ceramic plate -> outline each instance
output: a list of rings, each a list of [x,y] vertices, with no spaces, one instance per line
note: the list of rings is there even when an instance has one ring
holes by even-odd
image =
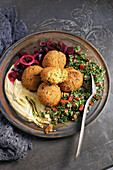
[[[0,63],[0,108],[4,116],[14,125],[23,131],[36,136],[47,138],[57,138],[69,136],[73,134],[74,134],[80,130],[81,119],[80,118],[75,122],[70,121],[65,124],[65,125],[61,126],[60,124],[56,127],[56,131],[45,134],[43,129],[39,128],[33,123],[29,123],[19,116],[10,104],[5,94],[4,87],[4,80],[7,73],[11,65],[15,62],[16,58],[16,54],[21,50],[27,51],[28,53],[32,53],[33,49],[34,51],[34,46],[37,46],[38,42],[42,40],[46,40],[54,42],[56,42],[60,41],[64,43],[68,46],[77,46],[77,45],[81,46],[82,51],[85,51],[87,55],[91,57],[91,59],[95,61],[102,66],[102,68],[106,70],[105,76],[104,79],[104,84],[105,88],[104,90],[102,99],[95,104],[90,111],[87,117],[86,124],[86,126],[90,125],[99,116],[105,105],[109,94],[110,82],[108,70],[105,62],[103,58],[99,52],[95,49],[95,47],[85,40],[77,36],[63,32],[55,31],[46,31],[44,32],[40,32],[29,35],[20,40],[14,44],[9,48],[7,50],[2,57]]]

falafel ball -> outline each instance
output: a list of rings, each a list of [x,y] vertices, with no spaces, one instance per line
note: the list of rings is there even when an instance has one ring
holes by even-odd
[[[47,67],[43,69],[41,73],[41,81],[43,81],[47,83],[47,82],[51,84],[56,84],[64,82],[67,78],[68,76],[68,71],[66,69],[62,69],[55,67]]]
[[[47,106],[52,106],[50,107],[57,105],[59,102],[61,98],[61,91],[59,86],[54,84],[52,85],[44,82],[40,84],[37,91],[38,100],[44,105]]]
[[[68,72],[68,78],[62,83],[60,85],[61,90],[65,92],[70,92],[70,91],[79,89],[82,85],[83,81],[83,77],[82,73],[78,70],[76,70],[72,67],[67,68],[66,69]]]
[[[43,68],[37,65],[33,65],[35,66],[30,66],[25,69],[22,75],[22,80],[21,81],[23,86],[27,89],[31,91],[37,91],[37,87],[39,86],[41,80],[40,75],[41,72]]]
[[[64,68],[64,67],[66,64],[66,58],[65,54],[64,54],[61,52],[55,51],[57,50],[51,50],[53,51],[49,51],[44,57],[44,58],[42,62],[42,66],[45,67],[55,67]]]

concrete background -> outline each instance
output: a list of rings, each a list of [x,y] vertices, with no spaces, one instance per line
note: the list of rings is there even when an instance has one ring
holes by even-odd
[[[29,151],[27,157],[23,161],[19,162],[0,162],[0,170],[61,170],[59,169],[66,170],[70,169],[73,170],[91,170],[104,169],[109,166],[113,165],[113,103],[113,69],[112,65],[113,61],[113,0],[95,0],[93,3],[93,0],[45,0],[18,0],[6,0],[4,1],[0,0],[0,7],[2,8],[12,6],[16,6],[18,13],[19,17],[25,22],[28,27],[30,33],[43,30],[53,29],[66,31],[82,37],[86,39],[90,42],[100,51],[104,58],[108,66],[110,72],[111,78],[111,90],[109,99],[106,106],[101,115],[94,123],[85,130],[85,132],[81,154],[78,160],[74,159],[76,149],[79,136],[79,134],[74,135],[66,138],[60,139],[44,139],[32,136],[33,150]]]

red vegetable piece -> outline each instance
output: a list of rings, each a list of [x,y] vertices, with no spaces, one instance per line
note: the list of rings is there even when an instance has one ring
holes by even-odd
[[[100,87],[101,87],[101,85],[98,81],[97,86]]]
[[[68,55],[74,55],[74,48],[72,47],[67,47],[67,51]]]
[[[90,57],[86,60],[89,61],[91,60]]]
[[[58,119],[59,118],[54,118],[53,116],[53,121],[57,121]]]
[[[69,109],[67,108],[66,107],[64,111],[67,115]]]
[[[46,42],[45,41],[41,41],[40,44],[41,48],[42,47],[46,46]]]
[[[36,60],[35,59],[33,64],[35,64],[40,65],[39,61]]]
[[[49,108],[47,109],[46,107],[46,113],[50,113],[51,111],[51,109]]]
[[[65,53],[66,53],[67,49],[67,47],[63,42],[62,45],[62,52]]]
[[[56,112],[58,109],[55,107],[52,108],[53,112]]]
[[[83,64],[80,64],[80,69],[84,69],[85,68]]]
[[[97,97],[97,100],[100,100],[100,97]]]
[[[61,48],[62,47],[62,43],[60,42],[58,42],[58,46]]]
[[[61,104],[64,105],[64,103],[68,103],[68,100],[61,100]]]
[[[69,96],[68,100],[69,102],[73,100],[74,96],[72,95],[73,96]]]
[[[11,82],[14,84],[14,81],[18,78],[19,74],[18,72],[12,71],[8,73],[8,78],[10,81]]]
[[[77,59],[73,59],[73,62],[77,62]]]
[[[87,85],[85,84],[83,84],[83,86],[85,89]]]
[[[81,49],[78,53],[80,56],[82,53]]]
[[[49,51],[47,47],[45,49],[46,54],[47,52],[48,54],[48,50]]]
[[[50,45],[47,46],[48,50],[55,50],[55,48]]]
[[[72,117],[72,120],[74,120],[78,117],[79,113],[80,112],[76,112]]]
[[[20,58],[24,55],[27,55],[27,52],[21,51],[19,52],[18,53],[19,58]]]
[[[90,101],[89,104],[92,105],[95,103],[92,101]]]
[[[39,53],[36,53],[34,56],[34,58],[38,57],[39,55]]]
[[[82,103],[81,106],[79,108],[80,111],[82,111],[84,107],[84,105]]]
[[[14,65],[14,67],[16,67],[20,61],[20,59],[16,60],[16,61]]]
[[[76,106],[76,102],[72,102],[72,107],[75,108],[76,108],[77,104]]]
[[[76,112],[72,117],[74,118],[74,117],[78,115]]]
[[[77,96],[76,100],[80,101],[78,100],[80,100],[78,96]]]
[[[20,58],[20,62],[25,65],[30,66],[34,63],[34,56],[30,55],[25,55]],[[33,60],[27,63],[24,59],[27,58],[28,58],[28,57],[32,59]]]
[[[47,45],[51,45],[52,44],[49,40],[47,43]]]

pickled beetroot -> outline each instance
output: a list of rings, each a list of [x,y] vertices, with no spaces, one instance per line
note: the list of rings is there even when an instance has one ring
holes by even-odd
[[[20,63],[19,63],[18,67],[20,70],[24,70],[26,67],[24,64]]]
[[[20,59],[23,55],[27,55],[28,53],[23,51],[19,51],[21,52],[18,52],[18,56]]]
[[[65,54],[68,48],[63,42],[62,45],[62,52]]]
[[[67,51],[68,55],[74,55],[74,48],[72,47],[67,47]]]
[[[19,73],[14,71],[12,71],[8,74],[8,78],[13,84],[15,80],[18,79],[19,75]]]
[[[58,42],[58,46],[59,46],[61,50],[62,47],[62,43],[60,42]]]
[[[49,50],[46,46],[45,51],[47,54],[49,51]]]
[[[50,45],[47,46],[48,50],[55,50],[55,48]]]
[[[51,45],[52,44],[49,40],[47,43],[47,45]]]
[[[34,59],[37,60],[39,59],[39,53],[37,53],[34,55]]]
[[[35,59],[33,64],[35,64],[40,65],[39,61],[36,60]]]

